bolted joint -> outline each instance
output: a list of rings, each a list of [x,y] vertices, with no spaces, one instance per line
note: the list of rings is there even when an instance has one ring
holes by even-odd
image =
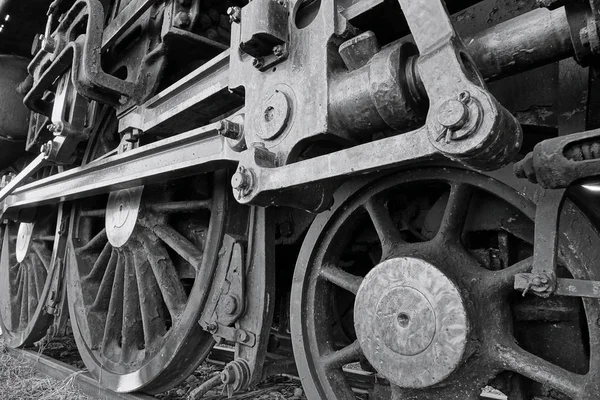
[[[231,179],[231,184],[234,191],[238,193],[238,198],[244,197],[251,192],[253,187],[254,181],[253,175],[251,171],[242,166],[239,166],[238,169]]]
[[[461,140],[469,137],[475,132],[478,127],[481,116],[481,112],[478,101],[471,98],[469,91],[461,91],[456,99],[450,99],[444,102],[437,110],[437,121],[441,128],[435,141],[439,142],[444,138],[446,145],[456,140]]]
[[[254,59],[252,64],[254,68],[259,69],[263,67],[264,65],[264,59],[261,57],[259,57]]]
[[[522,291],[524,296],[530,291],[541,297],[548,297],[556,290],[556,280],[546,273],[522,273],[515,275],[514,288],[516,290]]]
[[[241,21],[241,8],[236,6],[232,7],[227,8],[227,14],[229,17],[231,23],[240,23]]]
[[[230,139],[239,140],[242,136],[243,132],[241,124],[236,123],[229,120],[222,120],[219,125],[218,130],[219,135]]]
[[[48,141],[48,142],[42,145],[40,149],[40,153],[47,157],[51,154],[53,146],[53,141]]]
[[[282,45],[278,45],[273,47],[273,53],[276,57],[280,58],[284,56],[285,54],[285,47]]]
[[[206,325],[205,330],[208,332],[212,334],[216,333],[218,330],[218,325],[215,323],[210,323]]]
[[[57,123],[48,124],[47,129],[51,132],[56,136],[61,134],[64,128],[64,126],[61,122],[57,122]]]

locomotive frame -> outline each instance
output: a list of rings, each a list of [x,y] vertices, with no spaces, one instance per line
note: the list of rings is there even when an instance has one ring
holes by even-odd
[[[17,347],[64,328],[68,303],[77,342],[89,370],[111,390],[161,392],[183,380],[204,359],[214,341],[225,341],[236,346],[236,357],[219,376],[197,389],[193,398],[222,382],[230,394],[245,388],[291,361],[265,365],[277,303],[286,303],[284,292],[291,286],[291,333],[295,356],[309,398],[348,399],[355,396],[343,376],[343,366],[355,362],[385,380],[370,393],[377,398],[477,398],[482,385],[495,381],[522,397],[560,394],[573,399],[595,399],[600,393],[595,345],[600,279],[594,269],[597,212],[583,186],[597,183],[600,150],[593,112],[594,79],[590,79],[600,48],[599,8],[596,1],[458,2],[446,5],[440,0],[386,2],[379,0],[257,0],[224,5],[202,0],[155,1],[57,0],[49,4],[44,32],[35,39],[28,80],[20,88],[31,111],[27,148],[41,147],[40,154],[24,167],[4,175],[0,192],[4,230],[2,265],[8,297],[3,299],[5,319],[15,298],[22,302],[17,322],[0,322],[8,333],[33,323],[10,342]],[[571,343],[573,359],[514,344],[529,338],[513,314],[549,321],[564,317],[579,343]],[[522,113],[516,107],[520,100],[500,86],[510,78],[509,89],[528,80],[543,97],[544,68],[558,65],[558,93],[566,98],[552,124],[534,102]],[[61,205],[52,248],[39,248],[43,212]],[[276,254],[276,249],[303,243],[292,279],[275,266],[287,257]],[[497,233],[488,246],[502,261],[482,255],[468,232]],[[543,303],[541,318],[511,297],[514,292]],[[355,308],[351,329],[345,328],[338,301]],[[510,222],[487,220],[477,202],[487,204]],[[342,333],[325,329],[320,313],[335,319]],[[416,209],[413,219],[395,206],[400,201]],[[365,270],[345,259],[344,249],[367,266]],[[44,286],[32,265],[46,265]],[[481,307],[488,301],[497,315],[487,316]],[[0,12],[17,6],[4,0]],[[498,378],[504,369],[518,375]],[[285,311],[276,313],[284,326]]]

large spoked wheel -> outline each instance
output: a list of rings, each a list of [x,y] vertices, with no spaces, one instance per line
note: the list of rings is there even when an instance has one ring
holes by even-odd
[[[60,240],[60,232],[57,232],[57,221],[61,216],[60,206],[45,206],[37,210],[35,221],[28,223],[9,222],[0,227],[2,234],[0,262],[0,326],[7,345],[13,348],[30,345],[44,337],[55,316],[48,313],[45,307],[47,298],[50,294],[52,279],[58,260],[64,260],[64,244]],[[35,178],[42,178],[53,172],[49,167],[38,173]]]
[[[319,216],[309,231],[297,264],[292,292],[291,323],[295,356],[308,398],[333,399],[361,399],[366,391],[354,384],[353,370],[372,374],[374,384],[366,390],[376,399],[479,399],[483,390],[498,389],[511,399],[528,400],[541,398],[584,400],[598,399],[600,382],[600,300],[555,297],[547,300],[530,295],[524,297],[512,289],[515,273],[530,271],[533,240],[534,202],[505,183],[478,173],[457,168],[430,167],[400,173],[370,181],[354,182],[343,187],[336,195],[336,204],[333,209]],[[600,237],[592,225],[572,203],[567,202],[561,218],[559,276],[599,280]]]
[[[214,345],[212,337],[201,329],[198,322],[213,276],[222,239],[226,201],[224,172],[170,181],[166,183],[112,192],[109,196],[89,198],[78,202],[74,207],[68,245],[69,266],[68,285],[71,321],[76,341],[85,365],[103,386],[119,392],[143,391],[154,393],[165,391],[179,383],[195,370]],[[119,140],[110,136],[114,130],[106,126],[88,157],[93,160],[113,149]]]

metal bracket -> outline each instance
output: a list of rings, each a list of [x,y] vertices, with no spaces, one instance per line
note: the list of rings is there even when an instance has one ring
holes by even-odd
[[[559,220],[565,198],[565,189],[559,190],[549,190],[545,191],[537,205],[535,220],[534,251],[532,273],[518,274],[515,277],[515,290],[522,290],[524,294],[529,290],[542,297],[549,297],[556,289],[556,270],[558,251],[558,228]]]
[[[209,323],[201,327],[212,334],[216,341],[219,343],[225,340],[232,343],[236,343],[253,348],[256,344],[256,336],[254,333],[246,331],[242,329],[226,326],[219,323]]]

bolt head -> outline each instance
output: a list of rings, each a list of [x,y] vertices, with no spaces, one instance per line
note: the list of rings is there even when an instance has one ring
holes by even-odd
[[[229,15],[231,24],[232,23],[239,23],[241,20],[241,8],[236,6],[232,7],[227,8],[227,15]]]
[[[240,340],[244,343],[246,343],[248,342],[250,338],[247,332],[240,330],[238,336]]]
[[[264,62],[262,58],[255,58],[253,61],[253,66],[258,69],[261,68],[264,64]]]
[[[273,54],[278,57],[284,56],[283,55],[284,51],[284,47],[281,45],[276,45],[278,46],[274,46],[273,50]]]
[[[206,330],[211,333],[217,332],[218,328],[217,324],[213,323],[209,323],[206,327]]]
[[[251,183],[251,179],[247,171],[243,168],[239,168],[237,172],[233,176],[231,180],[231,184],[233,189],[241,191],[245,190],[249,188]]]
[[[456,130],[461,128],[464,125],[468,118],[468,109],[463,102],[458,100],[452,99],[445,102],[439,107],[437,115],[438,122],[445,128]]]

